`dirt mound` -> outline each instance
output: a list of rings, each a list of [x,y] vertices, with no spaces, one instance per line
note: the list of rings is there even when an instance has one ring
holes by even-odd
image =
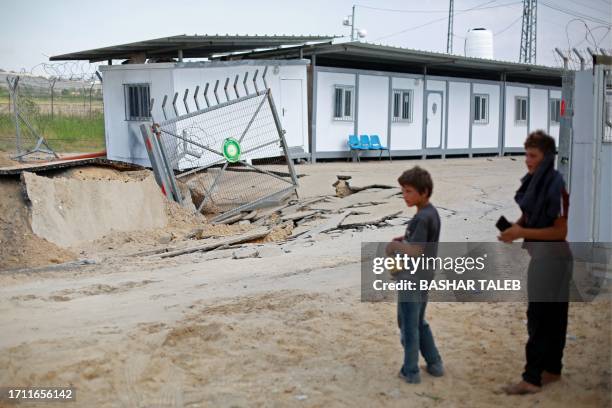
[[[94,166],[87,166],[67,169],[58,175],[61,177],[77,180],[110,181],[122,181],[126,182],[135,181],[142,181],[152,174],[150,170],[124,171],[119,171],[113,168]]]
[[[32,231],[30,226],[28,209],[25,202],[20,181],[13,179],[0,179],[0,269],[26,268],[66,262],[76,258],[75,254],[35,235]]]
[[[207,222],[206,218],[201,214],[190,209],[183,207],[179,204],[173,201],[166,200],[166,214],[168,218],[168,227],[171,229],[182,229],[193,228],[201,226]]]
[[[115,179],[83,179],[67,177],[48,177],[38,176],[33,173],[23,172],[22,179],[31,207],[31,224],[33,232],[39,236],[64,247],[72,246],[81,242],[91,241],[113,231],[132,231],[164,227],[167,223],[165,212],[164,199],[151,173],[142,180],[134,179],[119,180]],[[77,171],[82,175],[86,173]]]

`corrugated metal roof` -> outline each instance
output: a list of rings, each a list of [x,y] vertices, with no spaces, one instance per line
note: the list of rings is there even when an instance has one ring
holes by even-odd
[[[330,41],[338,36],[304,35],[217,35],[180,35],[149,40],[64,54],[50,57],[51,61],[70,60],[88,60],[92,62],[114,59],[127,59],[139,55],[148,58],[176,58],[180,49],[184,58],[207,58],[215,54],[262,48],[269,48],[283,45],[302,44],[311,42]]]
[[[560,86],[563,69],[553,67],[496,60],[477,58],[377,44],[361,42],[325,43],[297,46],[289,48],[279,48],[230,54],[217,57],[221,59],[248,59],[267,58],[286,59],[316,55],[318,65],[388,71],[411,72],[423,72],[423,68],[427,67],[427,72],[442,75],[468,76],[499,80],[502,73],[516,81],[525,81]]]

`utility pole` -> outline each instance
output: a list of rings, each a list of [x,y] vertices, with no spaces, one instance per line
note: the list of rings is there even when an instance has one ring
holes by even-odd
[[[365,38],[367,35],[367,30],[363,29],[355,28],[355,23],[356,5],[353,5],[351,14],[346,16],[343,20],[343,26],[351,28],[351,33],[350,38],[351,42],[355,41],[359,41],[360,38]]]
[[[447,44],[447,51],[446,49],[447,54],[452,54],[453,50],[453,28],[454,6],[454,0],[449,0],[449,14],[448,21]]]
[[[523,8],[522,23],[521,38],[519,62],[531,64],[536,64],[537,32],[537,0],[523,0]]]
[[[351,42],[354,41],[354,37],[355,29],[354,30],[355,24],[355,5],[352,6],[351,23]]]

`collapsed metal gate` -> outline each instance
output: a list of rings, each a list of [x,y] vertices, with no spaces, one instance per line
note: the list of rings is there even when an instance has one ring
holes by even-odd
[[[141,131],[157,181],[166,196],[182,204],[190,199],[200,212],[213,215],[213,221],[219,221],[241,212],[274,202],[295,192],[297,185],[297,178],[270,89],[262,90],[225,102],[150,125],[141,125]]]

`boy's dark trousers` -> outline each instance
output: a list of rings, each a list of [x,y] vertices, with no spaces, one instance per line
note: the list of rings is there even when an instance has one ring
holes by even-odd
[[[563,351],[565,346],[568,320],[569,299],[569,284],[573,270],[571,259],[561,259],[553,260],[549,258],[545,260],[532,259],[529,265],[528,276],[528,286],[529,300],[527,312],[528,340],[525,348],[526,354],[526,363],[523,375],[524,381],[537,386],[541,386],[541,375],[543,371],[559,375],[561,375]]]
[[[527,311],[528,329],[529,337],[526,346],[526,364],[523,379],[527,382],[539,386],[541,385],[541,375],[543,371],[559,375],[561,375],[563,351],[565,346],[568,317],[568,302],[529,302]]]

